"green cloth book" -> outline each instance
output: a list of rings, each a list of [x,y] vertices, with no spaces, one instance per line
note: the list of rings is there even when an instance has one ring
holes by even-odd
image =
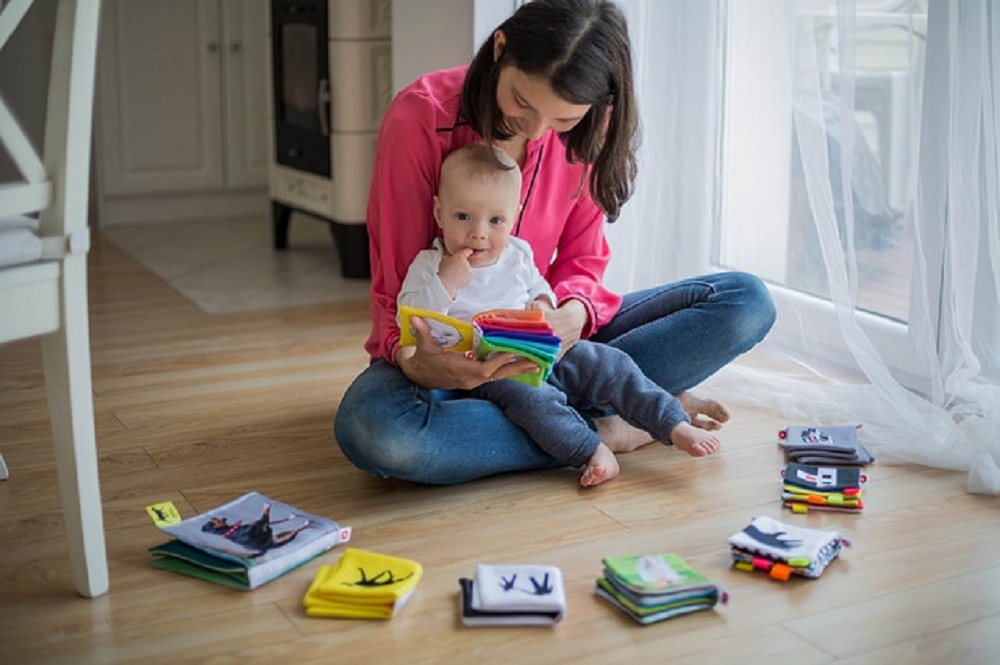
[[[250,492],[232,502],[177,523],[159,526],[174,539],[149,549],[153,567],[179,573],[238,590],[252,590],[303,564],[338,544],[350,540],[351,527],[342,527],[333,520],[304,512],[255,492]]]
[[[620,609],[640,623],[646,624],[701,610],[712,609],[719,601],[726,602],[727,597],[716,584],[692,568],[679,555],[668,553],[604,557],[604,575],[596,581],[595,593]]]

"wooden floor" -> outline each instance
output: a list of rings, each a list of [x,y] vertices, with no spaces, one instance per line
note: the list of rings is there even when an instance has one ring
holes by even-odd
[[[345,387],[367,362],[360,349],[367,330],[367,302],[212,316],[201,312],[99,237],[91,259],[93,374],[111,592],[93,601],[76,597],[70,577],[36,340],[0,347],[0,448],[13,473],[0,487],[0,664],[163,663],[267,664],[282,663],[655,663],[1000,663],[1000,501],[965,493],[963,475],[917,467],[873,465],[865,515],[793,515],[779,506],[779,417],[764,411],[738,411],[723,435],[723,452],[698,461],[657,445],[622,457],[622,477],[597,489],[580,491],[570,470],[519,474],[444,489],[371,479],[345,461],[332,437],[332,420]],[[426,572],[410,604],[390,622],[308,619],[299,604],[318,562],[332,563],[339,549],[249,594],[150,568],[147,548],[164,540],[143,511],[148,504],[170,500],[187,517],[252,490],[354,526],[354,546],[418,560]],[[604,555],[672,551],[729,589],[729,606],[642,628],[591,594]],[[458,577],[471,575],[477,562],[553,564],[565,572],[569,610],[565,622],[554,628],[463,629],[457,613]],[[855,543],[819,580],[782,583],[729,569],[727,538],[757,514],[842,531]]]

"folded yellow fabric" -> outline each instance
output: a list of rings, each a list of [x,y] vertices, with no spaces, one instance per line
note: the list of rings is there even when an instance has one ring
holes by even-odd
[[[320,566],[303,600],[307,615],[317,617],[358,618],[374,618],[385,619],[393,617],[410,597],[422,575],[423,569],[419,563],[406,559],[353,548],[346,548],[340,560],[334,566]]]
[[[340,603],[307,597],[304,600],[307,616],[318,618],[381,619],[389,619],[395,615],[397,608],[395,604],[368,605],[361,605],[346,603]]]

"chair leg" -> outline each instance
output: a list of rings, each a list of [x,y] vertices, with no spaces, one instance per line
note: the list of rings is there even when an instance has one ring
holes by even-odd
[[[73,256],[66,259],[63,266],[63,326],[59,331],[43,337],[42,344],[45,376],[64,519],[66,526],[72,572],[76,589],[81,596],[92,598],[106,593],[109,585],[98,469],[92,392],[86,287],[85,256]]]

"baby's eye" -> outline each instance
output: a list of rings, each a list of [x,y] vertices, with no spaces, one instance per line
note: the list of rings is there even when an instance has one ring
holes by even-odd
[[[454,216],[456,220],[461,221],[468,221],[470,218],[470,214],[463,212],[456,212]]]
[[[506,222],[505,218],[498,216],[493,216],[489,221],[490,224],[496,226],[503,226]]]

